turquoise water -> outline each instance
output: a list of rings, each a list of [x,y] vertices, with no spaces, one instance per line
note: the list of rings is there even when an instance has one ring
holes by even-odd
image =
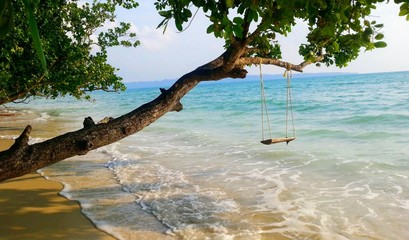
[[[74,158],[42,170],[42,174],[66,184],[63,194],[81,202],[84,211],[96,225],[121,239],[138,239],[136,233],[153,231],[164,232],[168,238],[191,239],[409,239],[409,122],[409,72],[349,75],[313,78],[293,78],[292,83],[292,97],[297,139],[291,143],[266,146],[259,143],[261,139],[260,83],[242,80],[232,83],[201,84],[183,99],[184,110],[178,113],[172,112],[135,135],[83,157]],[[55,132],[80,129],[83,117],[90,116],[96,120],[108,116],[116,117],[157,96],[159,92],[157,88],[129,89],[123,94],[98,93],[93,95],[95,102],[78,102],[67,99],[52,101],[34,101],[26,106],[17,106],[38,113],[34,123],[53,124],[60,126]],[[285,133],[285,79],[265,81],[273,137],[283,137]],[[37,138],[50,137],[39,132]]]

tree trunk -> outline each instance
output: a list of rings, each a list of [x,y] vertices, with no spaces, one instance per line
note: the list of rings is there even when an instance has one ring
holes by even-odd
[[[242,69],[234,69],[231,71],[226,71],[218,67],[209,69],[204,67],[195,70],[185,75],[175,82],[169,90],[161,89],[161,94],[155,99],[120,117],[111,120],[106,123],[95,124],[93,120],[89,117],[85,118],[83,128],[76,131],[67,133],[45,141],[31,145],[28,144],[29,135],[31,130],[31,126],[27,126],[26,128],[11,148],[0,153],[0,181],[2,181],[29,173],[70,157],[78,155],[83,155],[90,151],[117,141],[139,131],[148,126],[169,111],[179,111],[183,108],[179,100],[201,81],[217,80],[229,77],[239,77],[244,78],[247,72]]]

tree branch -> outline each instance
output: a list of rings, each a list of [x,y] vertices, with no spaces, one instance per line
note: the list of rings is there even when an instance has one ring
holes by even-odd
[[[11,151],[19,151],[22,149],[23,149],[29,145],[28,143],[29,139],[29,135],[32,129],[32,128],[29,124],[24,130],[20,136],[16,139],[14,143],[10,148]]]
[[[306,62],[296,65],[276,59],[243,57],[247,54],[247,44],[242,42],[238,42],[231,45],[222,55],[210,62],[184,75],[178,80],[168,89],[161,89],[161,94],[155,99],[118,118],[96,124],[90,117],[85,118],[83,123],[84,127],[76,131],[67,133],[45,141],[31,145],[28,144],[28,136],[31,130],[30,125],[26,128],[13,146],[8,150],[0,152],[0,182],[15,177],[21,176],[73,156],[86,154],[87,152],[120,140],[128,136],[138,132],[152,123],[170,111],[180,111],[183,107],[179,100],[184,96],[198,84],[202,81],[215,81],[227,78],[245,78],[248,72],[243,68],[247,65],[258,64],[270,64],[301,72],[304,67],[312,62]]]
[[[70,157],[86,154],[87,152],[120,140],[141,130],[149,125],[170,111],[180,111],[182,108],[180,100],[184,96],[201,81],[218,80],[228,77],[240,78],[244,78],[248,71],[239,67],[234,67],[229,70],[222,66],[214,68],[201,67],[191,72],[186,74],[179,79],[167,90],[163,89],[157,98],[122,116],[104,123],[95,124],[91,118],[84,119],[84,127],[76,131],[67,133],[45,141],[28,146],[28,137],[31,127],[27,127],[11,149],[0,152],[0,182],[5,180],[23,175],[50,165]],[[217,65],[219,58],[203,66]]]
[[[265,20],[263,17],[260,23],[255,30],[251,33],[249,35],[246,39],[246,43],[248,44],[252,42],[256,37],[260,36],[261,33],[263,29],[261,28],[265,27],[263,25],[265,24]]]
[[[310,64],[314,63],[315,62],[311,62],[305,61],[297,65],[277,59],[267,58],[246,57],[242,57],[237,60],[235,64],[243,66],[246,65],[259,65],[257,64],[273,65],[284,68],[290,70],[290,69],[299,72],[303,72],[303,69]],[[316,61],[318,62],[321,58],[317,58]]]

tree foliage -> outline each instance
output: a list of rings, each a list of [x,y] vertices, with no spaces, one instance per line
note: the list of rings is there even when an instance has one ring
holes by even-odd
[[[89,96],[85,92],[96,90],[116,91],[125,89],[120,78],[116,73],[117,69],[107,63],[107,51],[108,47],[121,46],[130,47],[139,45],[135,33],[130,32],[131,24],[123,22],[117,23],[115,13],[118,7],[129,9],[135,8],[138,4],[132,0],[119,1],[111,0],[103,2],[95,0],[92,3],[66,0],[60,1],[48,1],[44,0],[30,1],[26,0],[18,1],[4,0],[5,6],[0,8],[4,9],[0,18],[0,23],[5,22],[0,28],[3,32],[0,41],[0,104],[35,96],[49,97],[54,98],[58,96],[71,95],[77,98]],[[33,37],[33,26],[38,28],[38,37]],[[44,49],[45,60],[41,58],[38,48]],[[110,21],[114,27],[110,28],[105,27]]]
[[[95,0],[91,3],[80,4],[78,0],[51,1],[39,0],[3,0],[0,5],[0,68],[0,104],[33,96],[42,96],[54,98],[68,94],[78,98],[88,96],[86,92],[100,89],[117,91],[124,89],[121,78],[115,74],[117,69],[107,63],[107,48],[117,46],[134,47],[140,43],[134,39],[136,35],[129,32],[131,24],[122,22],[113,28],[103,30],[103,26],[108,22],[115,22],[115,12],[118,6],[128,9],[136,8],[138,4],[133,0],[108,0],[104,2]],[[204,11],[210,22],[206,32],[218,38],[224,38],[226,50],[232,49],[239,43],[246,46],[246,54],[240,56],[249,58],[243,64],[251,64],[255,62],[254,58],[281,59],[280,43],[276,40],[278,35],[287,35],[297,23],[306,22],[308,26],[307,41],[299,47],[299,52],[306,64],[313,63],[343,67],[356,58],[362,50],[386,47],[381,30],[383,25],[374,21],[371,15],[373,8],[386,0],[307,0],[303,1],[289,0],[243,0],[158,0],[154,3],[163,20],[158,27],[166,27],[172,18],[178,31],[182,31],[188,22],[196,15],[191,12]],[[399,15],[409,20],[409,0],[394,0],[396,4],[401,4]]]
[[[321,62],[327,65],[335,65],[339,67],[343,67],[356,58],[362,50],[386,47],[386,43],[382,41],[383,37],[381,30],[383,25],[375,21],[371,16],[372,10],[376,9],[376,5],[386,0],[284,0],[218,0],[158,0],[154,3],[160,14],[164,19],[158,26],[166,26],[172,18],[178,30],[182,32],[184,24],[191,20],[193,11],[200,9],[205,13],[210,22],[206,33],[213,33],[215,37],[224,39],[226,49],[230,47],[232,43],[247,40],[247,45],[256,49],[249,53],[248,57],[281,58],[280,46],[276,39],[277,35],[287,35],[297,23],[306,22],[308,26],[307,42],[299,46],[299,53],[307,62]],[[400,15],[409,20],[409,0],[395,0],[394,2],[401,5]]]

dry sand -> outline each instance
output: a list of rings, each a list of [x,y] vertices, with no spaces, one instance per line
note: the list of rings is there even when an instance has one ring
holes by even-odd
[[[80,205],[76,202],[67,199],[57,194],[63,189],[62,184],[52,181],[47,180],[36,173],[32,173],[19,178],[13,179],[0,183],[0,240],[13,239],[29,239],[33,240],[42,239],[102,239],[102,240],[115,239],[109,235],[97,229],[81,212]],[[7,148],[12,144],[12,140],[0,139],[0,151]]]

